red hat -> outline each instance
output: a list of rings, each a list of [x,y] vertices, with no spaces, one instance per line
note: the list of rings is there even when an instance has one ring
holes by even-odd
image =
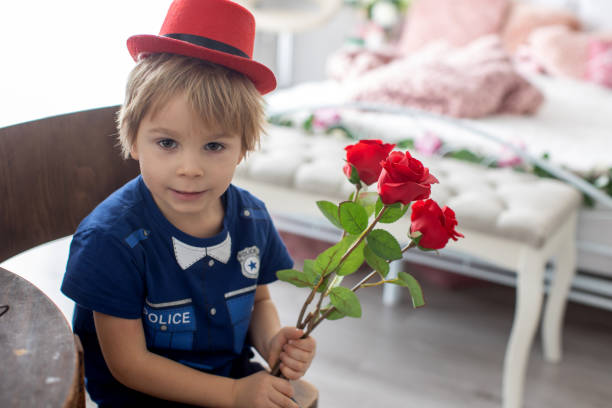
[[[276,88],[276,80],[272,70],[252,59],[255,31],[255,21],[253,15],[245,8],[229,0],[174,0],[169,9],[159,35],[136,35],[129,38],[127,42],[128,50],[136,62],[141,56],[153,53],[170,53],[193,57],[221,65],[244,74],[250,79],[261,94],[265,94]]]

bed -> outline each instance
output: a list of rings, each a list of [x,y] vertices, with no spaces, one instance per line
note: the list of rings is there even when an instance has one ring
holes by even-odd
[[[341,83],[330,80],[306,83],[277,91],[267,97],[270,116],[289,120],[298,128],[318,109],[336,109],[341,118],[341,126],[349,129],[353,137],[380,138],[391,142],[417,138],[425,132],[435,132],[444,142],[448,149],[470,149],[485,158],[496,157],[509,150],[521,157],[523,161],[540,165],[556,177],[574,186],[587,197],[579,213],[576,243],[578,251],[578,270],[569,299],[612,310],[612,197],[585,180],[596,175],[604,179],[612,164],[612,91],[597,85],[580,81],[532,74],[526,78],[542,92],[544,102],[534,115],[493,115],[477,119],[460,119],[395,105],[351,101],[350,92]]]

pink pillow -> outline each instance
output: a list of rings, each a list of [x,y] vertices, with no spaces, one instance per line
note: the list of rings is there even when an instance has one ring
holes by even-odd
[[[398,51],[405,54],[411,53],[428,43],[435,41],[443,40],[454,46],[466,45],[481,36],[500,32],[504,24],[510,5],[510,0],[414,0],[406,20],[398,45]]]
[[[339,49],[330,55],[326,62],[326,71],[327,77],[338,81],[342,81],[360,76],[366,72],[387,64],[397,57],[393,50],[387,49],[370,49],[362,47],[352,46],[346,46]]]
[[[348,81],[346,89],[351,100],[407,106],[453,116],[475,118],[498,113],[527,114],[534,113],[542,103],[543,98],[542,94],[517,73],[498,36],[492,35],[482,37],[463,47],[455,48],[438,42],[430,45],[415,53],[395,60],[388,64],[372,70],[352,81]]]
[[[612,88],[612,41],[597,40],[590,41],[588,49],[588,57],[586,65],[586,78],[591,81],[607,87]]]
[[[576,16],[567,11],[536,5],[517,3],[512,6],[505,26],[502,33],[502,38],[504,42],[506,49],[511,52],[515,52],[520,45],[525,43],[532,32],[541,27],[556,25],[562,25],[574,30],[580,29],[580,23]]]
[[[571,77],[577,79],[587,79],[588,60],[593,59],[591,65],[595,68],[597,57],[601,52],[598,46],[594,45],[593,52],[589,50],[589,44],[607,43],[612,42],[612,32],[606,33],[593,33],[572,31],[565,26],[552,26],[536,29],[528,39],[528,47],[530,55],[548,73],[555,76]],[[591,58],[590,53],[596,55]]]

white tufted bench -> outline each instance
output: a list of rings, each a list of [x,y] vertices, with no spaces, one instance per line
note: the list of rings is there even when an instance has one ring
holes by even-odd
[[[449,205],[456,213],[459,224],[457,228],[466,238],[450,243],[448,248],[469,254],[500,267],[516,271],[517,300],[513,325],[505,356],[502,393],[503,408],[521,408],[525,375],[530,349],[540,318],[544,293],[544,277],[547,261],[554,260],[555,274],[542,322],[542,336],[545,359],[556,362],[561,360],[561,332],[567,294],[575,271],[575,234],[577,211],[581,202],[580,194],[567,184],[505,169],[488,169],[481,166],[450,159],[419,157],[441,183],[432,186],[432,197],[441,205]],[[339,234],[318,212],[314,201],[322,199],[337,201],[346,198],[353,190],[341,170],[345,156],[344,148],[350,141],[327,136],[313,136],[295,129],[272,126],[263,140],[261,150],[253,154],[238,167],[234,183],[256,192],[267,204],[279,228],[319,238],[336,239]],[[409,222],[407,218],[403,221],[386,226],[400,241],[406,242]],[[399,300],[399,288],[385,284],[383,300],[391,305]],[[391,273],[398,273],[402,264],[396,261]]]

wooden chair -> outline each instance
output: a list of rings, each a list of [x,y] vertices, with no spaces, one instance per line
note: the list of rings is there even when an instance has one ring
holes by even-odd
[[[308,382],[304,380],[299,380],[294,382],[293,380],[292,385],[294,389],[294,398],[300,408],[318,408],[318,391],[315,386]]]
[[[56,116],[0,129],[0,196],[3,201],[0,210],[0,262],[29,248],[73,233],[81,220],[100,202],[113,191],[138,174],[137,162],[122,159],[115,141],[115,117],[117,106]]]
[[[0,200],[0,262],[38,245],[72,234],[80,222],[94,207],[111,193],[138,174],[138,162],[122,159],[116,141],[115,117],[119,106],[112,106],[42,119],[0,129]],[[65,403],[65,407],[85,407],[84,376],[82,350],[79,339],[75,335],[75,347],[80,356],[76,363],[72,392]],[[294,382],[296,399],[301,408],[317,408],[318,393],[315,387],[304,381]]]
[[[122,160],[115,142],[115,115],[118,108],[115,106],[42,119],[0,129],[0,196],[2,200],[0,207],[0,262],[37,245],[72,234],[82,219],[101,201],[113,191],[138,174],[137,162]],[[72,382],[72,391],[65,401],[64,407],[85,407],[84,375],[82,349],[79,339],[75,335],[75,347],[78,356]]]

